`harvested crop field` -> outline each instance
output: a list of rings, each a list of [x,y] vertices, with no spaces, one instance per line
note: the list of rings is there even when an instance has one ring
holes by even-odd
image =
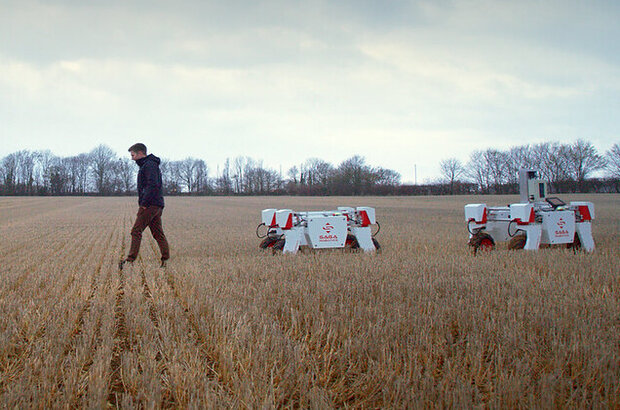
[[[593,230],[597,248],[593,255],[564,249],[543,249],[538,252],[508,251],[503,243],[495,251],[474,257],[468,247],[462,207],[467,203],[483,201],[498,205],[517,201],[516,197],[474,197],[306,198],[302,197],[198,198],[168,197],[163,219],[172,254],[168,268],[160,270],[158,248],[147,229],[138,261],[119,272],[117,262],[129,247],[129,234],[137,209],[136,198],[0,198],[0,401],[3,407],[315,407],[563,407],[620,407],[620,195],[578,196],[563,199],[591,200],[597,207]],[[377,256],[339,250],[306,252],[293,256],[260,251],[255,233],[262,208],[328,209],[343,205],[376,207],[382,250]]]

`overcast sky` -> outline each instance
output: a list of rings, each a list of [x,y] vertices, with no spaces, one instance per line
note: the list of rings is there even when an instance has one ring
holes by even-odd
[[[133,142],[144,142],[152,153],[171,160],[193,156],[206,160],[213,176],[227,157],[250,156],[283,173],[291,166],[314,156],[336,164],[357,153],[370,164],[400,171],[403,181],[413,181],[416,164],[418,182],[438,176],[439,161],[453,156],[466,162],[472,150],[549,141],[571,142],[581,138],[592,142],[602,153],[620,140],[620,1],[463,0],[385,1],[356,0],[206,1],[79,1],[0,1],[0,156],[22,149],[49,149],[62,157],[88,151],[104,142],[122,156]]]

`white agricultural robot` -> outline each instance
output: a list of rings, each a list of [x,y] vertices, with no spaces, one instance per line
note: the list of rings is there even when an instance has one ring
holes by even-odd
[[[262,222],[257,228],[257,236],[263,239],[259,246],[262,249],[271,249],[275,252],[280,251],[294,254],[303,246],[312,249],[326,249],[341,248],[360,249],[366,252],[372,252],[381,248],[374,236],[378,233],[379,227],[375,217],[375,209],[370,207],[339,207],[334,211],[310,211],[298,212],[288,209],[266,209],[261,212]],[[377,231],[373,234],[371,229],[372,224],[377,226]],[[264,225],[266,232],[263,236],[259,232]]]
[[[592,222],[595,218],[594,205],[590,202],[571,202],[567,204],[556,197],[547,197],[547,182],[537,179],[537,171],[526,169],[519,169],[520,203],[499,207],[489,207],[485,204],[467,204],[464,209],[469,235],[469,245],[473,247],[474,255],[480,249],[489,250],[494,248],[496,242],[508,242],[508,249],[538,250],[541,245],[559,245],[576,250],[582,248],[589,252],[593,251],[595,246],[592,234]]]

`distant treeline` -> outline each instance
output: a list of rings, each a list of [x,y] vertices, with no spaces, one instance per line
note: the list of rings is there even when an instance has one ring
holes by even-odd
[[[517,146],[505,151],[490,149],[472,152],[468,163],[464,164],[454,158],[445,159],[440,162],[442,179],[428,187],[435,194],[456,194],[485,193],[507,194],[518,193],[518,168],[527,168],[537,170],[540,178],[549,181],[551,191],[559,193],[576,192],[620,192],[620,144],[615,144],[604,154],[600,154],[590,142],[579,140],[571,144],[552,142]],[[591,177],[595,173],[600,174],[598,178]]]
[[[321,159],[309,159],[299,166],[290,167],[285,176],[272,169],[265,167],[262,162],[248,157],[238,157],[226,160],[222,169],[218,169],[216,177],[209,177],[212,171],[204,160],[192,158],[176,161],[162,159],[161,166],[165,195],[375,195],[393,194],[400,185],[400,174],[391,170],[367,165],[363,157],[355,156],[344,161],[336,167]],[[8,155],[0,160],[0,195],[128,195],[135,194],[137,167],[129,158],[121,158],[110,148],[105,145],[100,145],[88,153],[67,157],[59,157],[48,151],[20,151]]]
[[[263,165],[263,162],[247,157],[228,158],[213,178],[212,171],[204,160],[192,158],[176,161],[162,160],[161,167],[165,193],[169,195],[436,195],[457,194],[518,193],[517,172],[521,166],[539,170],[541,178],[549,180],[553,192],[620,192],[620,146],[616,144],[602,156],[591,143],[581,140],[572,144],[546,143],[514,147],[506,151],[491,149],[473,152],[468,163],[464,164],[453,158],[440,161],[441,178],[421,185],[402,185],[400,174],[392,170],[368,165],[363,157],[354,156],[335,166],[323,160],[314,158],[287,170],[285,175]],[[137,166],[128,158],[119,156],[107,145],[100,145],[88,153],[67,157],[59,157],[48,151],[20,151],[8,155],[0,160],[0,195],[129,195],[135,193]],[[592,173],[602,172],[603,177],[592,179]]]

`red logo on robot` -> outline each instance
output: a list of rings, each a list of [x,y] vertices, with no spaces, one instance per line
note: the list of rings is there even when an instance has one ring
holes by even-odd
[[[557,223],[558,228],[559,229],[555,231],[555,236],[558,237],[569,237],[570,233],[565,229],[566,221],[563,220],[563,218],[560,218]]]
[[[322,227],[323,231],[325,231],[326,235],[319,235],[319,240],[322,242],[329,242],[338,241],[338,237],[330,233],[334,230],[334,227],[328,222]]]

